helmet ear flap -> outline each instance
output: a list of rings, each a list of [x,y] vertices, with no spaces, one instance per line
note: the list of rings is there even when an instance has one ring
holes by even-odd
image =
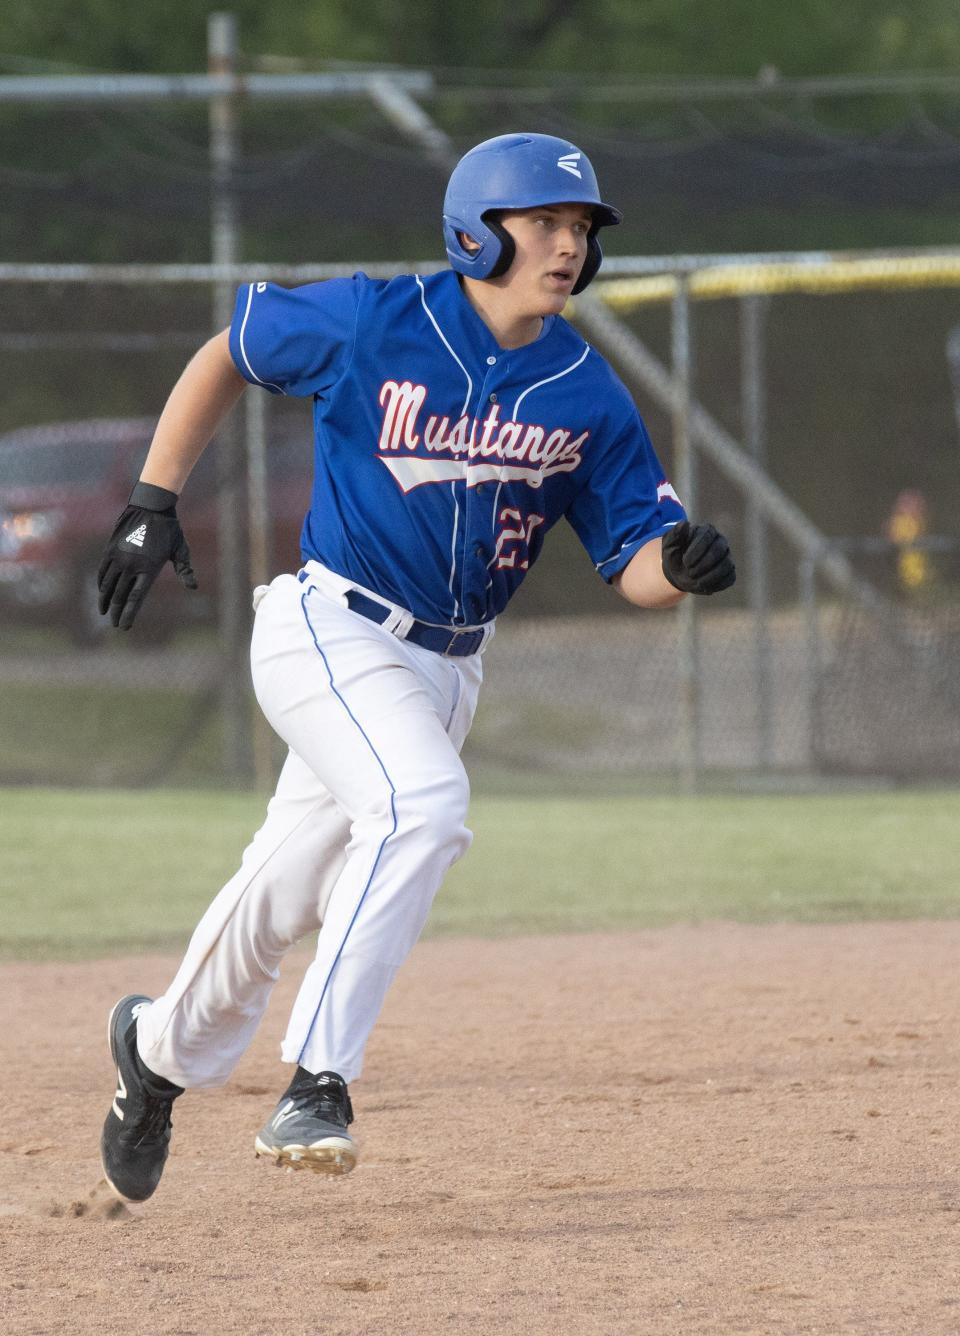
[[[504,274],[510,267],[515,257],[516,248],[514,239],[495,214],[482,214],[482,221],[497,239],[500,244],[498,257],[486,276],[488,280]]]
[[[587,253],[577,281],[571,291],[571,295],[577,295],[585,289],[595,276],[602,262],[602,250],[595,231],[591,230],[588,239]]]

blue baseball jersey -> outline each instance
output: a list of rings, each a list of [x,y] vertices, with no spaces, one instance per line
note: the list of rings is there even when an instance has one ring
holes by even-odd
[[[486,623],[502,611],[541,551],[547,531],[563,516],[569,520],[599,572],[608,582],[649,541],[686,517],[676,494],[667,481],[630,395],[605,361],[562,317],[546,317],[539,338],[520,349],[502,349],[467,299],[453,270],[429,276],[407,275],[383,282],[360,274],[290,289],[259,282],[240,287],[230,334],[231,354],[242,376],[274,393],[314,398],[315,470],[311,502],[302,531],[302,554],[432,623],[459,627]]]

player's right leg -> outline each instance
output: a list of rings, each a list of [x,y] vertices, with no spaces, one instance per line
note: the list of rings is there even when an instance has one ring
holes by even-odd
[[[290,753],[262,825],[245,852],[240,869],[216,897],[195,930],[182,963],[168,990],[154,1001],[137,994],[122,999],[109,1015],[108,1042],[117,1074],[117,1090],[103,1127],[101,1152],[105,1176],[116,1195],[127,1201],[143,1201],[155,1191],[166,1161],[171,1133],[172,1102],[184,1089],[222,1085],[247,1046],[265,1010],[283,954],[296,941],[318,928],[332,887],[342,866],[349,824],[321,783],[298,756]]]
[[[101,1159],[107,1183],[118,1198],[130,1202],[140,1202],[150,1197],[158,1185],[168,1153],[171,1130],[171,1110],[174,1099],[183,1093],[182,1089],[151,1072],[138,1057],[136,1037],[138,1015],[150,1004],[150,999],[141,995],[128,995],[115,1004],[108,1020],[108,1042],[117,1073],[117,1089],[101,1133]]]
[[[319,928],[330,892],[342,868],[350,824],[325,787],[297,754],[289,753],[264,823],[244,852],[240,868],[217,895],[195,929],[181,965],[166,992],[139,1016],[139,1056],[154,1070],[185,1088],[209,1088],[224,1084],[248,1046],[265,1011],[285,953],[296,942]]]

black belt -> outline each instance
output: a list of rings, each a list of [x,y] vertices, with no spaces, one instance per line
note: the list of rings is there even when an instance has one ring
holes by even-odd
[[[484,629],[461,630],[449,629],[414,620],[403,639],[421,647],[447,657],[470,656],[479,650],[485,639]],[[349,590],[346,594],[347,605],[350,609],[377,624],[382,624],[392,615],[392,609],[355,590]]]

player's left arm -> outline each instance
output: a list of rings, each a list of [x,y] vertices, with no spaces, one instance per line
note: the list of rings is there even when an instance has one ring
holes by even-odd
[[[686,593],[710,595],[731,587],[735,582],[736,570],[727,539],[711,524],[694,524],[686,520],[675,525],[664,535],[650,541],[635,554],[623,571],[613,578],[612,583],[628,601],[640,607],[657,608],[674,606]]]
[[[623,570],[613,577],[611,584],[628,602],[643,608],[669,608],[681,601],[685,594],[668,581],[662,569],[662,538],[653,539],[638,551]]]
[[[668,608],[678,603],[686,593],[710,595],[730,587],[735,582],[735,569],[728,542],[711,524],[691,524],[675,491],[666,478],[642,420],[626,389],[601,360],[593,366],[598,401],[609,400],[610,425],[603,421],[590,449],[588,470],[565,513],[602,575],[630,603],[645,608]]]
[[[736,571],[728,540],[710,523],[695,524],[685,520],[672,528],[662,539],[662,568],[665,578],[680,591],[702,595],[712,595],[727,589],[735,583]]]

